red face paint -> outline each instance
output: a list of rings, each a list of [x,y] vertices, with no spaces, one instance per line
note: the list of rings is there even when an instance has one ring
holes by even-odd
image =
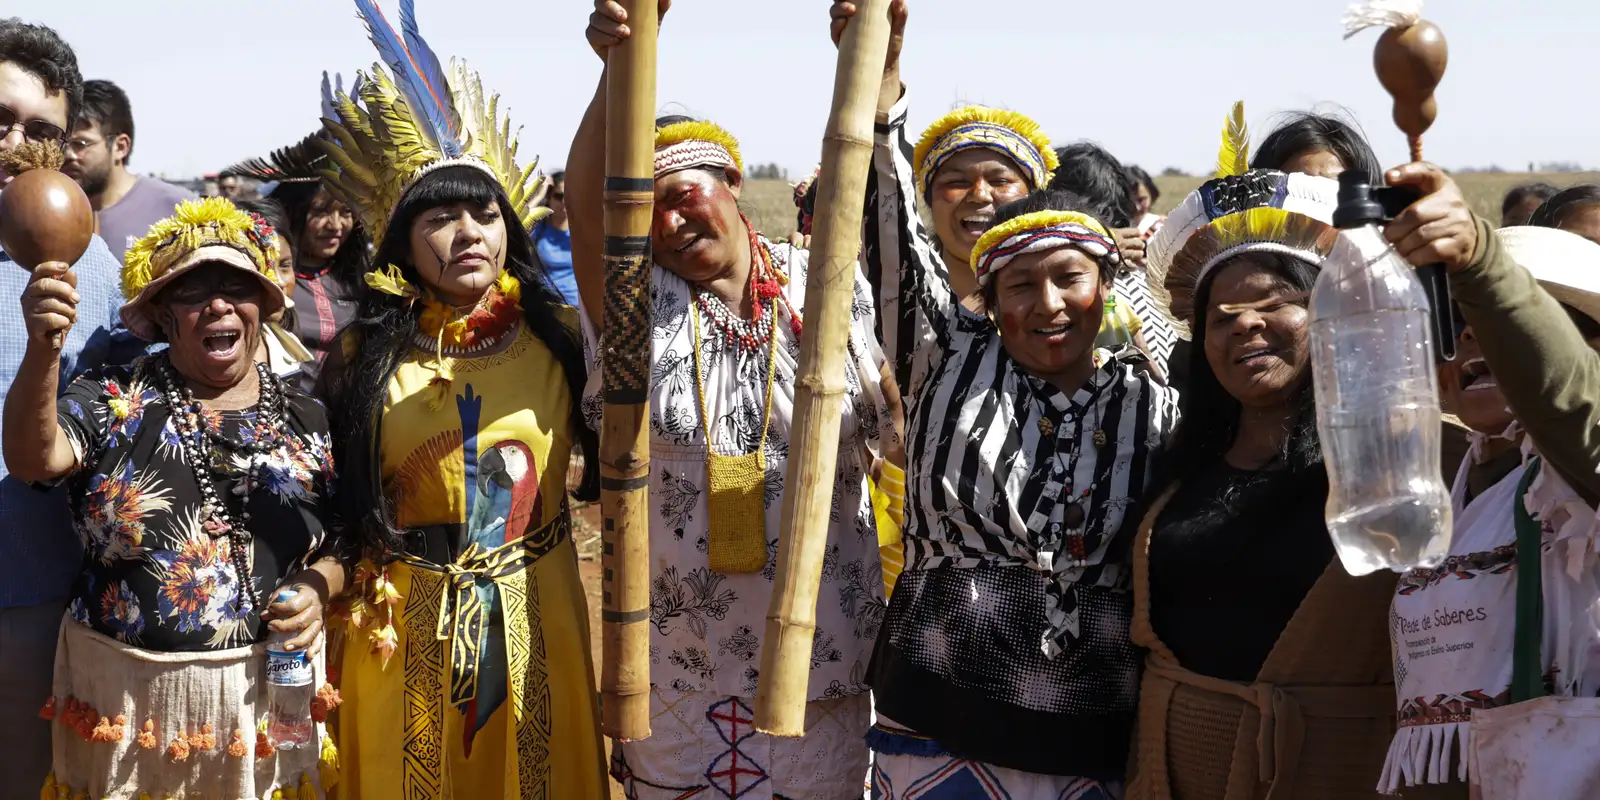
[[[689,281],[706,281],[721,275],[730,269],[737,257],[737,241],[727,220],[738,220],[737,200],[726,185],[701,170],[685,170],[657,179],[652,228],[652,241],[656,262]]]

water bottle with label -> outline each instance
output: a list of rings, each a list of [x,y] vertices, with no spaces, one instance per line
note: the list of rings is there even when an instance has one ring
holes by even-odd
[[[1343,233],[1324,262],[1310,299],[1310,339],[1318,428],[1330,483],[1325,512],[1327,526],[1345,570],[1356,576],[1387,568],[1395,571],[1437,566],[1448,552],[1452,522],[1450,497],[1440,474],[1441,420],[1434,357],[1433,328],[1428,297],[1412,267],[1387,243],[1379,226],[1386,217],[1364,175],[1352,170],[1341,175],[1340,203],[1333,220]]]
[[[266,701],[268,712],[268,736],[276,749],[290,749],[314,746],[315,731],[310,707],[315,694],[312,663],[305,650],[288,650],[285,644],[293,635],[269,631],[266,647]],[[282,603],[292,600],[296,593],[292,588],[281,588],[273,603]]]

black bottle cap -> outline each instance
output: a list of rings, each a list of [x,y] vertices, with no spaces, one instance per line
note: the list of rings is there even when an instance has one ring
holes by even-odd
[[[1374,195],[1370,177],[1364,170],[1350,169],[1341,173],[1339,179],[1338,204],[1333,215],[1333,225],[1341,230],[1363,227],[1370,224],[1382,224],[1385,220],[1385,209]]]

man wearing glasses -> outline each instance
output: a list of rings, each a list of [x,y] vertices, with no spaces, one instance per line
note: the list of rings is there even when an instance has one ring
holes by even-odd
[[[81,185],[96,213],[99,233],[117,259],[123,260],[125,252],[157,222],[171,216],[178,202],[194,198],[194,193],[152,177],[136,176],[128,168],[134,148],[134,123],[128,98],[122,89],[107,80],[90,80],[83,83],[83,100],[76,118],[76,126],[65,146],[67,159],[62,171]]]
[[[81,557],[81,547],[73,531],[63,488],[49,491],[16,481],[0,464],[0,776],[0,800],[36,798],[51,764],[51,729],[37,714],[51,688],[56,639],[68,594]],[[25,141],[65,141],[81,102],[82,82],[74,52],[52,29],[0,17],[0,151],[15,149]],[[114,336],[120,306],[119,265],[98,235],[84,256],[72,267],[81,299],[75,324],[68,330],[58,355],[64,388],[79,371],[128,355],[126,336]],[[21,307],[34,276],[0,251],[0,367],[0,404],[15,379],[26,349],[27,335]],[[50,280],[60,265],[43,265],[37,272]],[[0,193],[12,178],[0,170]]]

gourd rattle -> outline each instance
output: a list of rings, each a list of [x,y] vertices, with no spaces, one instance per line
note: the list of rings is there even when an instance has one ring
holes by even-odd
[[[52,143],[26,143],[20,147],[0,155],[0,167],[15,177],[0,193],[0,248],[20,266],[30,271],[47,262],[76,263],[89,248],[95,229],[94,212],[86,195],[77,183],[59,171],[63,158],[60,148]],[[63,331],[52,333],[52,347],[61,348]],[[75,287],[77,277],[69,270],[60,278]]]
[[[1374,65],[1378,80],[1393,98],[1393,118],[1398,128],[1407,135],[1412,161],[1422,161],[1422,137],[1438,116],[1434,93],[1444,74],[1448,59],[1447,42],[1437,25],[1421,19],[1421,0],[1373,0],[1348,10],[1344,19],[1347,39],[1368,27],[1387,27],[1375,46]]]

